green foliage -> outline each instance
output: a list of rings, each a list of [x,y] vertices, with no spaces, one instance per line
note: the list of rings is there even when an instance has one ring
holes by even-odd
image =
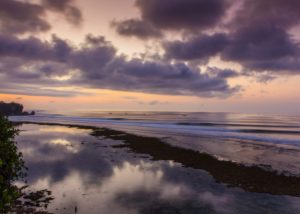
[[[8,212],[15,201],[17,200],[21,193],[17,187],[13,185],[13,182],[20,178],[22,178],[25,176],[24,169],[25,169],[24,164],[21,153],[19,153],[14,138],[18,134],[18,130],[14,128],[12,124],[4,117],[0,115],[0,213],[4,213]]]

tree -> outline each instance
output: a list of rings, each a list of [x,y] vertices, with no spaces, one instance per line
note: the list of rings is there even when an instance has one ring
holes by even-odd
[[[53,199],[51,195],[51,191],[47,190],[40,190],[35,192],[27,191],[26,192],[27,186],[22,187],[18,187],[14,185],[14,181],[24,179],[26,175],[26,169],[25,164],[23,160],[22,153],[18,152],[17,144],[14,139],[19,132],[8,120],[8,119],[0,114],[0,213],[28,213],[49,214],[45,209],[47,209],[48,205]]]
[[[21,154],[18,150],[16,144],[14,140],[15,136],[18,134],[18,130],[14,128],[12,124],[5,117],[0,115],[0,213],[4,213],[8,211],[11,207],[14,202],[19,198],[21,193],[17,187],[12,183],[16,180],[25,176],[25,168],[23,159]]]

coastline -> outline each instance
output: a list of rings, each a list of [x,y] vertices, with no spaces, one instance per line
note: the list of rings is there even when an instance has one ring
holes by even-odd
[[[184,167],[192,168],[199,170],[203,170],[210,174],[214,178],[216,182],[225,184],[228,187],[237,187],[249,192],[264,193],[268,193],[274,195],[286,195],[300,197],[300,177],[285,173],[281,173],[265,166],[255,165],[248,166],[230,161],[223,160],[219,160],[214,156],[209,154],[178,147],[165,143],[162,139],[154,137],[149,137],[128,133],[124,131],[119,131],[107,128],[100,128],[95,126],[75,125],[70,124],[50,123],[26,122],[12,122],[16,125],[31,124],[53,126],[62,126],[66,127],[91,130],[90,135],[99,138],[99,137],[104,138],[121,141],[122,143],[118,145],[113,145],[112,147],[121,149],[124,148],[133,153],[146,155],[150,157],[150,160],[157,161],[163,161],[170,160],[180,164]]]

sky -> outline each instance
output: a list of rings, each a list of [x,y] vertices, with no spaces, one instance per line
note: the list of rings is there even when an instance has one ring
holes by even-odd
[[[25,108],[60,113],[70,112],[109,111],[142,111],[223,112],[287,114],[300,114],[300,12],[300,0],[131,0],[0,0],[0,100],[8,102],[19,102],[24,104]]]

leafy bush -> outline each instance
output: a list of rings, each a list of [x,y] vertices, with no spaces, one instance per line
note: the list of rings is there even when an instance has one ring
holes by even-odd
[[[25,169],[24,164],[21,153],[19,153],[14,138],[18,134],[18,130],[14,128],[12,124],[4,117],[0,115],[0,213],[4,213],[8,212],[13,204],[19,197],[21,193],[17,187],[12,183],[16,180],[25,176],[24,169]]]

